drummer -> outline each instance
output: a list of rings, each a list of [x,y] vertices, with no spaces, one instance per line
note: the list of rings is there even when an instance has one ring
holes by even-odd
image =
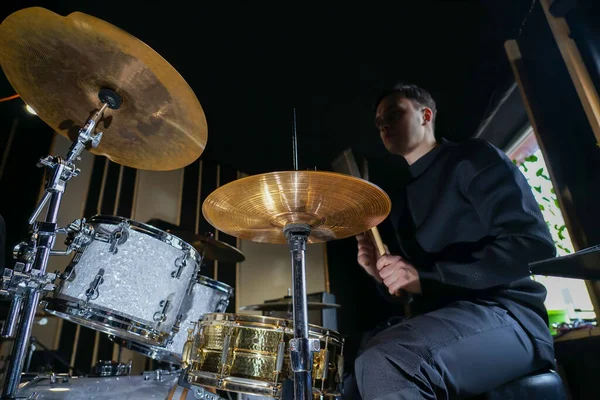
[[[377,282],[383,294],[393,301],[401,289],[413,294],[412,310],[416,316],[392,325],[381,332],[371,332],[355,363],[354,377],[346,380],[345,397],[371,399],[423,399],[467,397],[487,392],[502,384],[543,368],[554,366],[554,352],[544,304],[546,289],[530,278],[528,263],[555,256],[555,249],[550,234],[526,180],[518,169],[498,148],[478,138],[458,143],[435,139],[436,102],[426,90],[411,84],[399,84],[381,95],[376,104],[375,123],[386,150],[406,160],[411,177],[407,185],[392,196],[393,208],[389,218],[397,234],[386,239],[393,253],[377,259],[371,238],[358,235],[358,262]]]

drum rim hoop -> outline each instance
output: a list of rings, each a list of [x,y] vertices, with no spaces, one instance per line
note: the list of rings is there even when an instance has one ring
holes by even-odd
[[[159,331],[142,322],[139,322],[129,317],[125,317],[114,311],[109,312],[96,308],[87,308],[92,313],[92,317],[76,315],[74,312],[83,308],[68,304],[73,302],[72,301],[60,298],[52,298],[50,299],[45,299],[46,304],[43,309],[51,314],[74,323],[111,335],[119,335],[123,332],[144,339],[152,341],[159,346],[165,343],[169,336],[168,332]],[[110,321],[116,321],[114,325],[101,322],[102,317]],[[94,324],[94,327],[87,326],[84,322],[90,322]]]
[[[185,382],[193,386],[197,385],[201,387],[204,385],[217,388],[220,381],[222,385],[221,390],[243,393],[251,395],[259,395],[277,398],[282,396],[282,383],[280,382],[275,386],[270,382],[241,378],[232,376],[228,376],[222,379],[216,374],[209,372],[199,370],[187,369],[183,369],[180,381]],[[336,390],[326,390],[322,392],[317,388],[313,386],[313,397],[320,394],[327,399],[340,397],[342,395]]]
[[[125,217],[110,215],[99,214],[91,217],[87,220],[88,223],[107,224],[116,224],[124,222],[131,226],[134,230],[147,235],[175,248],[185,251],[193,258],[196,263],[200,266],[202,259],[201,254],[191,245],[175,235],[150,225]]]
[[[282,318],[266,316],[252,315],[233,313],[205,313],[200,321],[200,326],[204,322],[253,322],[284,327],[291,330],[293,333],[293,320]],[[327,334],[333,339],[338,339],[336,340],[343,344],[343,336],[337,331],[312,324],[308,324],[309,334],[314,333],[325,336]],[[286,322],[283,324],[280,322]]]
[[[198,273],[196,280],[196,282],[203,285],[222,292],[229,295],[230,298],[233,293],[233,287],[221,281],[207,277]]]
[[[139,353],[145,356],[161,362],[181,363],[181,355],[174,353],[159,345],[152,345],[135,341],[136,340],[119,337],[115,335],[108,335],[108,339],[114,343],[122,346],[128,349]]]

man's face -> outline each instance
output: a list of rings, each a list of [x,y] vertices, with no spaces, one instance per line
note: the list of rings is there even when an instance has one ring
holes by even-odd
[[[386,148],[390,153],[404,156],[408,154],[418,146],[425,139],[425,121],[424,110],[426,107],[419,106],[419,104],[397,94],[391,94],[382,100],[379,104],[376,111],[375,124],[380,134],[380,136]]]

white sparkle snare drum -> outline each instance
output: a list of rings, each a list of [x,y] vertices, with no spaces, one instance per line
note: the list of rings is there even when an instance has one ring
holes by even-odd
[[[279,318],[236,314],[206,314],[199,323],[191,345],[191,349],[188,360],[184,360],[188,367],[184,370],[182,380],[190,384],[222,390],[268,397],[281,397],[283,380],[294,380],[290,362],[289,342],[293,337],[293,321]],[[343,377],[343,339],[339,333],[309,324],[309,337],[320,341],[320,351],[313,353],[312,384],[315,398],[341,396],[338,387]]]
[[[164,345],[172,334],[172,329],[178,321],[178,314],[191,281],[199,269],[201,256],[192,246],[173,235],[148,225],[121,217],[100,215],[91,218],[80,232],[85,232],[85,238],[82,242],[62,277],[51,298],[46,299],[46,312],[105,333],[154,345]]]
[[[165,346],[151,346],[131,340],[110,336],[111,340],[125,347],[157,360],[181,365],[184,346],[188,337],[188,329],[194,329],[195,325],[205,314],[214,313],[221,313],[225,311],[233,294],[233,288],[224,283],[198,274],[197,280],[194,281],[189,291],[189,295],[185,297],[179,312],[181,316],[181,323],[174,329],[175,333]]]

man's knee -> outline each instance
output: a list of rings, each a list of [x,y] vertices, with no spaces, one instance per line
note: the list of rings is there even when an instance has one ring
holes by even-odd
[[[363,352],[359,355],[355,362],[355,373],[356,383],[363,399],[372,399],[392,393],[404,394],[399,398],[421,398],[416,396],[420,391],[418,386],[415,382],[415,379],[421,379],[416,377],[419,367],[420,359],[416,358],[406,349],[404,349],[400,346],[393,346],[394,354],[390,354],[390,345],[383,345],[379,344],[370,346]]]
[[[376,344],[368,347],[359,355],[355,361],[355,370],[357,378],[376,379],[384,374],[391,374],[405,376],[411,376],[415,374],[418,369],[422,359],[414,353],[404,346],[397,344]]]
[[[385,351],[380,347],[382,346],[369,346],[364,349],[360,355],[356,358],[354,367],[356,372],[356,376],[362,376],[364,372],[372,371],[377,369],[384,368],[389,365],[389,360],[386,356]]]

